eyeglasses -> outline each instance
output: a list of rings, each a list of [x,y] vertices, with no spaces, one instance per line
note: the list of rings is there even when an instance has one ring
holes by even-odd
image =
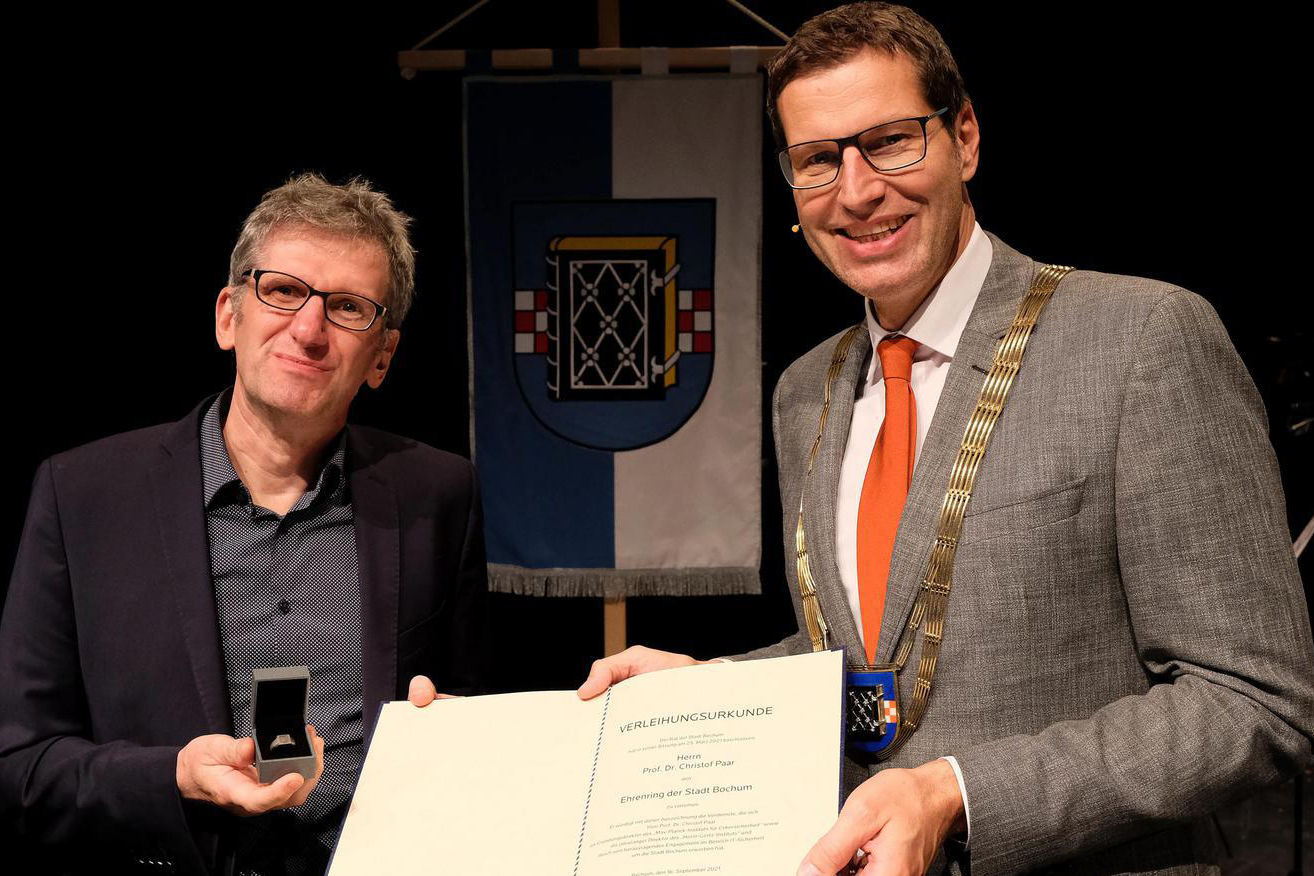
[[[257,269],[243,272],[242,276],[253,280],[257,297],[265,304],[275,309],[292,312],[299,311],[313,297],[323,297],[325,317],[333,324],[352,331],[362,332],[370,329],[379,316],[386,312],[386,307],[366,297],[347,292],[325,292],[315,289],[299,278],[285,273]]]
[[[927,122],[948,112],[948,106],[926,116],[893,121],[874,126],[849,137],[805,142],[786,147],[778,152],[779,165],[788,184],[795,189],[809,189],[827,185],[837,179],[841,168],[844,149],[853,144],[867,164],[875,170],[885,172],[905,168],[923,160],[927,151]]]

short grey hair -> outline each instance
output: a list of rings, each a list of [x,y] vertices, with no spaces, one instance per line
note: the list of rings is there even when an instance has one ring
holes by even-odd
[[[378,242],[388,258],[390,277],[385,324],[388,329],[399,328],[411,305],[415,290],[415,251],[409,239],[409,227],[413,219],[395,207],[388,195],[375,189],[367,179],[356,177],[342,185],[331,184],[318,173],[308,172],[293,177],[286,183],[266,193],[244,222],[230,258],[228,285],[237,291],[244,288],[243,273],[261,267],[253,263],[272,232],[280,228],[308,228]]]

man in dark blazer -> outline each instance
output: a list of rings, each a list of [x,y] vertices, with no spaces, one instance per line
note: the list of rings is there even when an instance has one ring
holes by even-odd
[[[306,174],[267,194],[243,227],[216,310],[216,339],[237,358],[235,385],[179,421],[102,440],[51,458],[38,471],[0,630],[0,818],[16,827],[39,871],[300,873],[322,871],[349,798],[379,703],[405,696],[410,677],[423,674],[452,695],[473,692],[480,684],[487,647],[481,509],[471,463],[408,439],[346,423],[349,404],[363,383],[377,388],[386,374],[413,291],[413,256],[404,215],[365,182],[336,186]],[[319,768],[309,781],[295,774],[261,785],[252,766],[252,670],[289,664],[310,666],[309,729]]]
[[[869,875],[924,873],[950,836],[954,872],[1215,873],[1219,850],[1207,813],[1308,763],[1314,724],[1314,650],[1261,401],[1211,307],[1195,295],[1154,281],[1077,271],[1064,277],[1042,312],[979,469],[956,546],[952,577],[925,714],[885,762],[848,751],[845,805],[836,823],[799,864],[799,876],[833,875],[857,856]],[[802,230],[814,254],[863,300],[863,323],[820,344],[786,370],[776,390],[773,417],[784,513],[786,556],[799,633],[747,657],[766,657],[843,646],[854,664],[891,664],[903,643],[911,648],[900,683],[899,716],[907,720],[932,629],[927,618],[909,627],[920,592],[941,586],[928,565],[950,483],[961,490],[966,429],[1006,333],[1042,267],[980,229],[965,185],[976,173],[981,133],[951,55],[931,25],[902,7],[863,2],[806,22],[770,67],[770,104]],[[894,430],[916,449],[914,471],[906,456],[876,591],[862,579],[883,521],[863,509],[894,489],[876,451]],[[691,657],[637,648],[595,664],[582,697],[639,672],[695,663]],[[825,632],[804,609],[803,543]],[[909,387],[917,414],[891,427],[890,399]],[[890,351],[906,346],[902,367]]]

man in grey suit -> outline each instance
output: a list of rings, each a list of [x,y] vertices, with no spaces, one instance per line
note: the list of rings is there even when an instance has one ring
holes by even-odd
[[[887,761],[850,755],[845,766],[849,797],[836,823],[801,862],[799,876],[836,873],[859,859],[864,874],[923,873],[945,845],[952,868],[990,874],[1074,867],[1078,873],[1216,873],[1217,847],[1208,812],[1291,773],[1309,761],[1314,713],[1314,665],[1308,616],[1286,530],[1282,494],[1260,399],[1211,307],[1190,293],[1155,281],[1076,271],[1064,277],[1042,312],[979,470],[957,544],[939,654],[924,715]],[[803,232],[816,257],[864,299],[865,328],[829,339],[790,366],[775,391],[774,422],[788,557],[802,528],[828,646],[845,646],[853,663],[892,664],[903,640],[913,637],[899,710],[906,720],[925,637],[908,626],[935,541],[945,490],[993,357],[1041,266],[980,229],[965,185],[977,171],[980,130],[953,59],[935,28],[905,8],[863,2],[821,15],[802,26],[769,70],[769,104]],[[580,692],[586,698],[633,674],[699,662],[686,655],[635,648],[596,663]],[[884,556],[872,558],[891,488],[870,460],[901,431],[917,467],[896,504]],[[797,568],[787,563],[800,632],[747,658],[813,650]],[[911,364],[885,359],[890,344],[905,345]],[[916,412],[892,421],[899,392]]]

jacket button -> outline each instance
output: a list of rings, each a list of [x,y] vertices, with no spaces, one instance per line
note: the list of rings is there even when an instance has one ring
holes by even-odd
[[[279,601],[277,606],[280,613],[285,614],[290,613],[291,604],[286,598]]]

